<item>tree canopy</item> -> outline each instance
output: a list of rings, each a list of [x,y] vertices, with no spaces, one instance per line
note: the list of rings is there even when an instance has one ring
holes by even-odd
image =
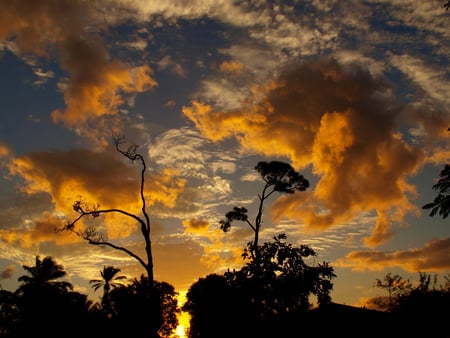
[[[430,216],[432,217],[436,215],[440,215],[443,219],[447,218],[450,213],[450,164],[446,164],[440,173],[440,177],[438,181],[433,185],[433,189],[438,191],[438,194],[435,198],[433,202],[425,204],[422,208],[425,209],[431,209]]]

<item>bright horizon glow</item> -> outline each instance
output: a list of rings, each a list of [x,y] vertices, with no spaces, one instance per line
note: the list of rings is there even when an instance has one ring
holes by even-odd
[[[179,323],[175,331],[175,337],[182,338],[186,338],[187,336],[187,330],[189,329],[190,323],[190,316],[189,314],[185,312],[181,312],[178,317]],[[186,297],[187,291],[180,291],[178,296],[177,299],[178,305],[181,309],[182,305],[186,302]]]

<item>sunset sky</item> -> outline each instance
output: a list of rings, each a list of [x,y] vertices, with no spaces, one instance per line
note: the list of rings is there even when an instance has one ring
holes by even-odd
[[[235,206],[247,207],[251,221],[256,216],[258,197],[264,183],[254,168],[258,162],[276,160],[289,163],[311,183],[307,190],[290,195],[272,195],[265,206],[261,243],[282,232],[293,245],[309,244],[318,254],[313,263],[330,262],[337,275],[331,295],[333,301],[357,306],[383,291],[372,287],[374,281],[390,272],[417,281],[419,272],[443,275],[450,272],[450,222],[421,209],[438,194],[431,187],[450,158],[450,67],[450,11],[446,11],[442,0],[305,1],[233,0],[0,0],[0,286],[13,292],[18,287],[17,278],[25,273],[21,265],[34,265],[35,256],[51,256],[66,268],[68,278],[77,290],[97,299],[102,293],[94,293],[87,281],[99,278],[103,265],[115,266],[132,279],[145,272],[132,258],[120,252],[87,244],[72,233],[54,233],[54,229],[77,217],[71,205],[79,198],[103,208],[118,208],[140,215],[139,190],[140,167],[113,150],[111,132],[118,132],[144,156],[147,166],[145,194],[151,221],[155,279],[172,284],[177,291],[184,291],[201,276],[242,266],[241,251],[254,234],[245,223],[234,222],[229,233],[221,232],[218,221]],[[111,213],[92,222],[105,228],[108,240],[143,254],[144,245],[136,223]]]

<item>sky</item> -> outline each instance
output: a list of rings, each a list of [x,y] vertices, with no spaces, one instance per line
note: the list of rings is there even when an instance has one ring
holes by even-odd
[[[53,230],[78,217],[71,206],[78,199],[107,208],[119,208],[141,216],[139,195],[140,167],[117,152],[112,145],[112,133],[123,135],[128,145],[136,144],[146,163],[145,196],[150,217],[155,279],[172,284],[179,293],[187,290],[198,278],[242,266],[241,252],[254,233],[245,223],[233,222],[230,232],[222,233],[219,222],[233,206],[246,207],[251,221],[257,214],[258,195],[265,184],[254,168],[259,161],[282,161],[290,164],[311,183],[306,191],[288,195],[272,195],[265,205],[260,244],[283,232],[291,245],[309,245],[318,254],[309,264],[329,262],[336,274],[331,297],[335,302],[358,306],[383,292],[372,285],[389,272],[416,281],[420,271],[441,276],[450,273],[450,226],[447,219],[432,217],[421,206],[432,201],[437,193],[432,187],[450,156],[449,136],[450,70],[450,14],[443,6],[446,1],[386,0],[373,1],[165,0],[1,0],[0,11],[0,286],[14,292],[18,277],[26,273],[21,265],[34,265],[35,256],[51,256],[64,267],[75,289],[97,299],[102,295],[89,287],[89,279],[98,279],[103,266],[112,265],[131,278],[145,273],[133,258],[116,250],[90,245],[72,233]],[[85,222],[102,228],[108,240],[143,255],[144,244],[136,223],[113,213]]]

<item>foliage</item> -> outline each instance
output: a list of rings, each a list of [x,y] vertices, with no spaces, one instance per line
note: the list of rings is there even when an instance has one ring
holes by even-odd
[[[102,279],[93,279],[89,281],[95,291],[102,287],[103,287],[104,295],[109,293],[110,289],[117,287],[122,284],[121,280],[126,279],[126,276],[116,276],[116,274],[122,270],[119,269],[112,266],[105,266],[100,272]]]
[[[154,332],[158,332],[158,336],[165,337],[169,337],[178,324],[178,315],[180,311],[176,298],[177,294],[174,289],[170,284],[163,282],[151,282],[147,277],[141,276],[140,279],[134,279],[131,284],[117,287],[110,292],[109,297],[111,308],[111,323],[114,328],[113,332],[116,334],[122,333],[124,335],[157,337]]]
[[[405,326],[410,323],[416,323],[413,331],[414,335],[419,335],[433,337],[448,337],[448,310],[450,307],[450,289],[437,286],[436,275],[432,281],[432,276],[428,274],[419,272],[419,281],[418,285],[414,287],[407,293],[399,295],[396,306],[393,310],[393,314],[400,323],[404,323]]]
[[[249,328],[254,320],[254,314],[245,302],[245,298],[244,290],[239,289],[230,285],[228,280],[225,276],[216,274],[210,274],[205,277],[201,278],[190,286],[186,296],[186,301],[181,310],[190,313],[190,325],[188,335],[190,337],[211,337],[222,338],[235,336],[250,337],[254,336]]]
[[[221,318],[227,318],[233,323],[231,331],[220,331],[220,337],[233,336],[233,332],[239,332],[239,336],[264,336],[276,326],[280,333],[280,323],[287,320],[289,316],[307,311],[311,306],[309,299],[310,294],[316,295],[320,304],[331,302],[329,294],[332,288],[331,280],[335,277],[332,267],[326,262],[313,267],[306,264],[303,258],[314,257],[316,252],[307,246],[294,247],[285,242],[286,236],[282,234],[273,238],[273,241],[259,245],[259,234],[262,224],[264,202],[275,192],[289,194],[306,190],[310,183],[287,163],[276,161],[258,163],[255,168],[265,183],[260,194],[258,211],[254,222],[249,221],[246,207],[235,207],[225,214],[225,219],[220,221],[220,228],[225,232],[230,231],[232,221],[243,221],[254,231],[254,240],[248,243],[242,255],[246,263],[239,271],[227,271],[223,276],[209,275],[204,279],[200,279],[192,285],[187,294],[188,300],[183,309],[191,314],[190,337],[211,336],[213,328],[218,326]]]
[[[63,266],[56,263],[52,257],[45,257],[42,261],[37,255],[34,266],[23,265],[23,268],[31,275],[23,275],[17,279],[22,283],[13,294],[2,293],[2,315],[7,311],[13,311],[14,318],[0,330],[9,332],[7,337],[39,336],[54,337],[59,337],[65,328],[71,328],[71,333],[75,335],[82,335],[82,328],[73,324],[78,321],[86,322],[88,318],[88,311],[90,304],[86,295],[77,292],[69,291],[73,288],[71,283],[58,281],[57,279],[64,277],[66,273]]]
[[[426,273],[419,272],[419,281],[415,283],[404,280],[401,276],[397,275],[392,276],[389,272],[385,277],[383,281],[376,279],[375,285],[389,291],[392,299],[391,306],[385,308],[392,316],[392,320],[401,331],[404,336],[417,336],[448,337],[447,315],[450,304],[450,275],[444,276],[446,282],[444,286],[438,286],[436,274],[433,279],[432,276]]]
[[[400,295],[404,294],[410,290],[412,285],[409,280],[405,280],[399,275],[392,275],[391,273],[387,273],[382,280],[376,279],[374,283],[374,286],[382,289],[388,291],[388,297],[386,302],[383,297],[379,297],[373,301],[380,309],[385,310],[392,311],[396,305],[397,300]]]
[[[225,275],[238,285],[252,281],[255,286],[254,294],[260,292],[264,299],[263,306],[260,310],[264,317],[278,317],[292,312],[308,310],[311,306],[309,299],[310,294],[316,295],[320,304],[328,303],[331,299],[329,294],[332,289],[331,280],[335,277],[334,270],[327,262],[310,267],[303,259],[316,256],[315,251],[308,246],[302,245],[295,247],[285,241],[287,235],[281,234],[273,238],[273,242],[265,242],[259,249],[261,259],[255,260],[248,254],[251,249],[251,243],[248,243],[243,253],[243,258],[247,261],[244,267],[236,272],[229,272]]]
[[[111,287],[108,299],[111,299],[111,307],[104,304],[94,304],[87,299],[87,295],[77,292],[71,291],[71,284],[67,282],[61,282],[56,280],[66,275],[64,267],[56,263],[52,257],[46,257],[42,260],[37,257],[35,266],[22,266],[31,276],[25,275],[18,278],[22,283],[15,292],[0,290],[0,337],[6,337],[11,338],[32,336],[59,337],[69,331],[71,336],[135,336],[142,336],[156,338],[171,337],[178,324],[178,315],[180,311],[173,286],[164,282],[150,282],[148,278],[143,276],[139,279],[134,279],[130,285],[116,284],[112,287],[114,279],[123,280],[116,275],[119,269],[108,267],[104,267],[102,276],[109,280]]]
[[[121,270],[112,266],[104,266],[100,273],[102,279],[93,279],[89,281],[95,291],[102,287],[103,287],[102,305],[108,312],[110,307],[109,294],[110,290],[115,288],[121,285],[123,285],[122,280],[126,279],[126,276],[116,276]]]
[[[444,168],[441,170],[440,175],[438,182],[433,185],[433,189],[439,192],[435,198],[433,202],[425,204],[422,208],[425,209],[431,209],[430,216],[432,217],[436,215],[440,215],[443,219],[447,218],[450,213],[450,164],[446,164]]]
[[[18,278],[18,281],[23,283],[19,288],[19,292],[26,292],[29,288],[38,289],[49,285],[61,291],[66,291],[73,288],[72,284],[68,282],[55,281],[65,276],[66,272],[63,266],[56,263],[53,258],[48,256],[41,260],[39,256],[36,256],[35,261],[35,266],[22,265],[23,269],[27,271],[30,275],[24,275]]]
[[[315,257],[315,252],[307,246],[294,247],[285,242],[286,236],[282,234],[273,238],[273,242],[266,242],[259,248],[260,256],[258,261],[248,252],[253,249],[251,241],[244,250],[242,255],[246,263],[239,271],[228,271],[222,275],[213,274],[199,280],[191,286],[187,294],[187,301],[183,307],[191,316],[190,337],[205,336],[211,336],[224,317],[228,319],[228,329],[220,332],[220,337],[226,337],[239,332],[239,336],[260,336],[273,331],[279,332],[282,328],[281,323],[287,323],[290,318],[303,313],[310,309],[309,295],[317,295],[320,304],[325,304],[331,301],[329,294],[332,289],[331,279],[335,277],[332,267],[325,263],[314,266],[310,266],[305,263],[304,258]]]
[[[265,200],[271,196],[275,192],[288,194],[292,194],[298,191],[305,191],[309,186],[309,181],[293,169],[291,165],[278,161],[265,162],[261,161],[254,167],[258,172],[265,183],[261,193],[258,196],[260,201],[257,214],[254,223],[249,220],[247,214],[247,209],[244,207],[233,207],[233,210],[226,213],[224,219],[219,221],[220,227],[224,232],[228,232],[231,227],[231,223],[236,220],[246,222],[249,227],[253,230],[254,234],[253,242],[249,248],[249,252],[257,261],[259,255],[258,248],[259,234],[262,223],[263,208]]]

